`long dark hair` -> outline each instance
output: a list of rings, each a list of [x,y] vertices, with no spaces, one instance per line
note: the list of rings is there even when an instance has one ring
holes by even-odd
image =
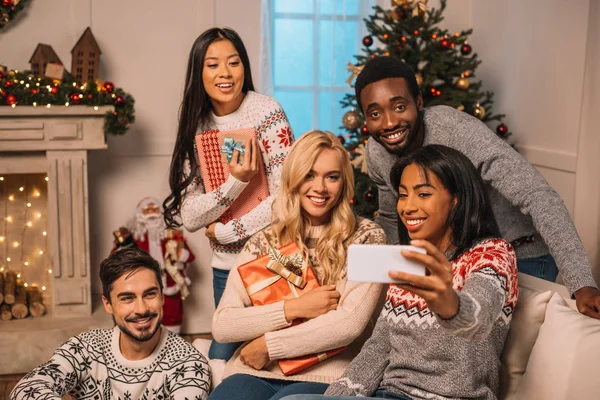
[[[483,180],[473,164],[465,155],[454,149],[441,145],[428,145],[414,151],[396,162],[391,171],[390,178],[393,185],[398,191],[402,174],[405,168],[410,165],[417,165],[422,169],[427,182],[429,179],[429,171],[436,175],[444,187],[457,202],[448,220],[448,224],[452,229],[452,244],[457,247],[451,259],[457,257],[478,242],[486,238],[501,238],[499,229],[488,198],[485,192]],[[408,232],[401,221],[399,227],[400,244],[408,244],[410,240]]]
[[[214,42],[221,40],[229,40],[235,48],[240,58],[244,68],[244,82],[242,90],[245,94],[250,90],[254,91],[250,63],[246,49],[239,35],[231,29],[225,28],[211,28],[200,35],[195,41],[189,55],[183,100],[181,104],[178,131],[170,168],[169,181],[171,192],[163,203],[165,223],[170,227],[177,227],[182,225],[176,218],[179,214],[182,200],[182,193],[189,185],[195,177],[199,165],[194,151],[194,140],[198,127],[208,122],[212,106],[210,99],[205,90],[202,78],[203,64],[208,47]],[[190,162],[191,174],[184,179],[184,163],[187,158]]]

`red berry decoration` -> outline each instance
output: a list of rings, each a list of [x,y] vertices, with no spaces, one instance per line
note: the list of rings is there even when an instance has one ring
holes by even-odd
[[[369,131],[366,125],[363,125],[361,128],[361,134],[365,136],[369,135]]]
[[[338,135],[337,137],[341,144],[344,145],[345,143],[345,139],[343,135]]]
[[[13,81],[11,80],[6,80],[4,84],[5,89],[6,88],[9,88],[13,86]]]
[[[508,127],[503,123],[502,123],[497,126],[496,131],[499,136],[504,137],[508,131]]]
[[[115,87],[113,83],[109,81],[108,81],[104,83],[104,88],[108,93],[112,93]]]
[[[466,56],[467,55],[468,55],[472,52],[472,48],[468,43],[467,45],[466,43],[461,46],[461,53]]]
[[[79,104],[81,102],[81,98],[80,98],[78,93],[72,93],[69,97],[71,103],[75,104]]]
[[[116,97],[114,101],[115,106],[119,107],[124,105],[125,103],[125,98],[122,96],[120,95]]]
[[[440,42],[440,46],[441,44],[442,48],[447,49],[451,47],[451,43],[450,40],[443,38]]]
[[[17,103],[17,97],[12,94],[11,94],[7,96],[6,99],[8,105],[13,105]]]
[[[370,47],[373,43],[373,38],[370,36],[365,36],[362,41],[363,45],[367,46],[365,47]]]

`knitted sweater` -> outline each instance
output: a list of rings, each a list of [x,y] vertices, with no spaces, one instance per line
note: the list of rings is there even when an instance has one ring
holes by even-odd
[[[534,236],[534,242],[515,246],[517,258],[529,258],[552,254],[571,294],[585,286],[597,287],[593,278],[585,250],[564,204],[559,196],[549,185],[534,167],[479,120],[465,113],[448,106],[432,106],[424,109],[424,145],[439,144],[459,150],[470,159],[481,175],[503,238],[510,242],[523,237]],[[390,243],[398,243],[397,188],[392,187],[389,175],[392,167],[399,157],[389,153],[381,144],[369,139],[366,152],[369,175],[378,186],[379,196],[379,216],[377,221],[386,232]]]
[[[354,356],[356,356],[371,330],[366,328],[373,315],[381,290],[381,284],[347,282],[345,267],[336,286],[341,295],[337,309],[292,327],[286,320],[282,301],[262,306],[253,306],[236,268],[230,272],[224,294],[213,318],[213,337],[220,342],[250,341],[265,334],[270,360],[276,360],[323,352],[343,346],[349,345],[349,349],[339,354],[297,374],[287,377],[282,374],[277,362],[270,361],[262,370],[258,371],[241,363],[240,356],[241,347],[227,364],[225,377],[236,373],[244,373],[264,378],[298,381],[308,381],[329,383],[340,376]],[[268,227],[248,241],[237,262],[240,265],[266,254],[271,245],[278,247],[282,246],[273,235],[272,229]],[[383,230],[373,222],[361,218],[352,243],[383,244],[386,239]],[[307,244],[309,255],[308,263],[313,267],[317,279],[322,283],[322,268],[314,257],[316,240],[321,235],[322,227],[312,227]]]
[[[231,269],[246,240],[251,236],[269,224],[271,220],[271,208],[272,202],[279,189],[283,161],[287,155],[294,140],[286,115],[277,101],[273,98],[249,91],[238,109],[233,113],[220,117],[212,114],[210,123],[199,128],[199,132],[214,129],[224,131],[248,128],[254,128],[258,133],[258,141],[267,177],[270,196],[266,198],[255,208],[240,218],[232,220],[225,224],[218,223],[215,228],[215,233],[218,243],[210,242],[213,249],[212,267],[227,270]],[[231,175],[218,189],[206,193],[199,167],[193,181],[186,189],[181,207],[181,216],[184,227],[192,232],[205,227],[217,220],[240,195],[248,184],[240,181]],[[186,161],[185,168],[186,177],[190,174],[190,164]]]
[[[160,340],[152,354],[142,360],[131,361],[124,358],[119,349],[119,338],[122,333],[117,326],[112,329],[96,329],[85,332],[70,339],[55,352],[51,359],[24,376],[11,393],[11,400],[59,400],[67,393],[78,399],[130,400],[171,399],[181,399],[198,400],[207,398],[211,379],[210,368],[205,358],[190,344],[177,335],[162,327]]]
[[[365,344],[359,355],[354,359],[343,376],[328,388],[325,395],[352,395],[369,396],[379,388],[390,392],[409,396],[414,399],[496,399],[498,388],[500,356],[518,296],[516,258],[512,247],[502,239],[488,239],[476,245],[453,261],[453,286],[459,297],[459,312],[447,321],[432,313],[423,299],[393,285],[389,287],[385,304],[372,336]]]

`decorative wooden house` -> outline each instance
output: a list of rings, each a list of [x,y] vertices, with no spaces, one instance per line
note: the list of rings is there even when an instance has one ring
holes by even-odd
[[[90,28],[88,26],[71,51],[72,57],[72,67],[71,72],[77,81],[81,83],[98,79],[100,58],[101,51],[94,37]]]
[[[33,74],[40,76],[44,76],[48,64],[52,64],[57,63],[62,64],[61,60],[50,45],[39,43],[29,61]]]

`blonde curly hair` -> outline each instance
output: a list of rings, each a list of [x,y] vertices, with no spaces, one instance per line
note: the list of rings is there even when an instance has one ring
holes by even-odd
[[[273,204],[273,219],[272,228],[280,243],[294,242],[299,248],[306,260],[308,255],[308,249],[305,242],[308,231],[311,226],[310,220],[302,213],[299,188],[311,170],[319,154],[325,149],[331,149],[337,152],[341,166],[343,185],[342,193],[338,201],[331,210],[331,217],[316,245],[316,256],[319,263],[323,268],[323,284],[334,284],[339,280],[346,261],[347,248],[357,227],[357,220],[351,208],[350,202],[354,195],[354,180],[353,171],[347,151],[333,134],[325,131],[313,130],[302,135],[299,140],[295,142],[283,165],[280,190]]]

